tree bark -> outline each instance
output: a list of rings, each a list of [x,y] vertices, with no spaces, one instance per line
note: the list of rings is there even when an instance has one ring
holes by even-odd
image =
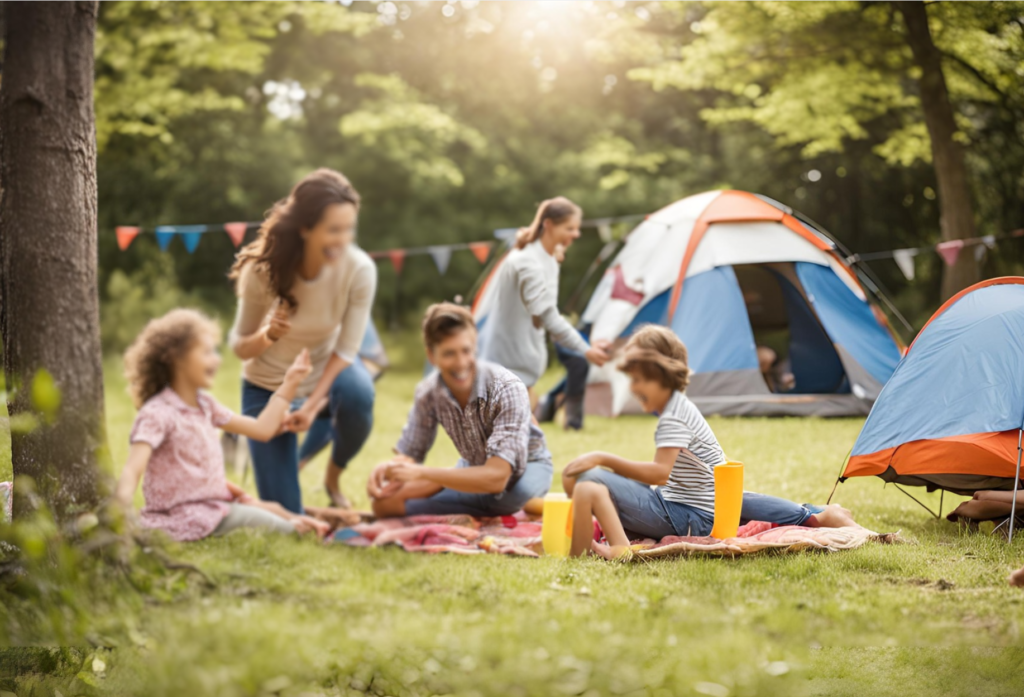
[[[894,3],[904,18],[907,29],[907,40],[916,62],[922,73],[919,82],[921,105],[929,135],[938,188],[941,239],[945,241],[975,237],[976,230],[963,146],[955,138],[957,130],[953,110],[942,68],[942,54],[934,43],[929,28],[927,11],[923,2],[901,2]],[[944,300],[981,279],[973,250],[965,250],[954,265],[945,267],[942,280],[942,295]]]
[[[15,475],[31,475],[38,489],[60,518],[95,504],[99,495],[99,459],[105,451],[102,374],[97,283],[97,209],[96,142],[93,104],[94,44],[97,10],[96,2],[6,2],[5,9],[4,57],[0,102],[0,296],[3,300],[0,316],[9,409],[13,424],[26,415],[39,421],[37,427],[25,430],[12,427],[12,458]],[[60,394],[60,406],[48,416],[32,392],[33,380],[44,370],[49,372]]]

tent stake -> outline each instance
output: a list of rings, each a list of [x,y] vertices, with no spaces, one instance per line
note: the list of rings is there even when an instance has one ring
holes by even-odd
[[[1008,543],[1012,543],[1016,511],[1016,503],[1018,490],[1020,481],[1020,477],[1022,450],[1022,438],[1024,438],[1024,425],[1022,425],[1018,435],[1018,454],[1014,484],[1013,497],[1011,504],[1011,511],[1008,530]]]

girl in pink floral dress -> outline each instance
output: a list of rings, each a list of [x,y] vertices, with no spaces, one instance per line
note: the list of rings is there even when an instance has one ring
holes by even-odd
[[[295,515],[276,504],[255,499],[226,479],[218,428],[263,442],[279,433],[299,384],[312,371],[308,352],[302,351],[288,370],[280,388],[257,418],[240,416],[218,403],[208,392],[221,361],[218,351],[219,329],[212,320],[193,310],[179,309],[149,323],[126,353],[125,360],[130,392],[139,410],[131,432],[129,457],[116,488],[116,499],[129,511],[139,482],[143,477],[144,506],[139,519],[143,527],[161,529],[178,541],[189,541],[226,533],[243,526],[286,532],[316,531],[322,537],[330,526],[306,515]]]

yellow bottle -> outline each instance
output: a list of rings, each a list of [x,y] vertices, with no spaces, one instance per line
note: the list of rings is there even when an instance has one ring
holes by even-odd
[[[571,545],[571,531],[572,521],[571,517],[572,501],[563,493],[549,493],[544,498],[542,530],[542,545],[546,555],[564,557],[568,555]]]
[[[715,501],[714,524],[711,536],[718,539],[724,539],[736,536],[740,521],[743,497],[743,463],[739,462],[729,461],[723,465],[719,465],[714,468],[715,491]]]

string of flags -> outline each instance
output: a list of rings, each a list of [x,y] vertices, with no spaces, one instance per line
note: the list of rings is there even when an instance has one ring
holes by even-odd
[[[469,250],[482,265],[487,262],[495,245],[496,241],[476,241],[418,247],[368,251],[372,259],[389,259],[397,275],[401,274],[407,256],[430,255],[440,274],[446,274],[454,252]],[[195,252],[204,234],[222,232],[227,234],[236,248],[240,246],[249,230],[257,230],[263,222],[230,222],[221,224],[161,225],[151,228],[161,251],[167,251],[175,237],[179,237],[190,255]],[[613,237],[612,225],[637,221],[646,217],[641,214],[588,220],[582,222],[581,227],[595,228],[601,240],[607,244]],[[115,228],[117,243],[120,250],[125,252],[139,234],[150,230],[137,226],[122,225]],[[511,244],[519,228],[500,228],[493,232],[498,244]]]
[[[222,224],[170,225],[157,226],[153,229],[158,245],[162,251],[166,251],[175,236],[180,235],[186,249],[190,254],[195,252],[198,246],[202,235],[209,232],[222,231],[228,235],[236,248],[241,244],[249,228],[258,229],[261,223],[255,222],[230,222]],[[118,246],[121,251],[126,251],[136,237],[146,230],[138,226],[122,226],[115,227],[115,232]]]
[[[946,241],[931,245],[849,255],[847,263],[865,262],[892,258],[908,281],[915,279],[915,258],[924,253],[936,251],[947,265],[954,266],[964,248],[973,248],[976,261],[980,262],[988,250],[994,249],[999,240],[1024,237],[1024,229],[1018,229],[1007,234]],[[469,250],[482,265],[487,262],[495,245],[511,245],[519,228],[501,228],[494,231],[495,241],[479,241],[368,251],[371,258],[389,260],[396,273],[401,275],[406,259],[411,256],[430,255],[442,276],[447,272],[454,252]],[[235,247],[240,246],[249,229],[258,230],[263,222],[229,222],[221,224],[161,225],[151,229],[161,250],[166,251],[175,237],[179,236],[190,255],[195,252],[204,234],[222,231],[228,235]],[[585,220],[580,226],[594,228],[606,246],[613,240],[612,225],[635,222],[647,217],[641,214]],[[137,226],[116,226],[115,231],[119,250],[127,250],[137,236],[147,230]]]
[[[469,250],[480,263],[484,264],[488,259],[495,242],[491,241],[466,242],[410,248],[368,251],[369,257],[376,259],[389,259],[397,274],[401,274],[406,257],[426,254],[432,257],[440,273],[444,275],[448,268],[454,251]],[[262,223],[256,222],[231,222],[222,224],[170,225],[161,225],[151,229],[161,250],[166,252],[175,236],[179,235],[187,251],[191,254],[195,252],[203,235],[212,232],[223,231],[229,236],[235,247],[240,246],[249,228],[258,229]],[[115,231],[118,246],[121,251],[127,250],[137,236],[146,230],[137,226],[116,226]],[[500,240],[505,240],[505,229],[495,231],[495,236]],[[510,229],[514,237],[516,229]]]
[[[915,257],[923,253],[937,252],[947,266],[955,265],[964,249],[972,247],[976,262],[980,262],[988,251],[994,249],[999,240],[1024,237],[1024,229],[1019,229],[1007,234],[999,235],[986,235],[980,237],[945,241],[933,245],[857,254],[847,257],[847,263],[864,262],[892,258],[908,281],[913,281],[915,277]]]

